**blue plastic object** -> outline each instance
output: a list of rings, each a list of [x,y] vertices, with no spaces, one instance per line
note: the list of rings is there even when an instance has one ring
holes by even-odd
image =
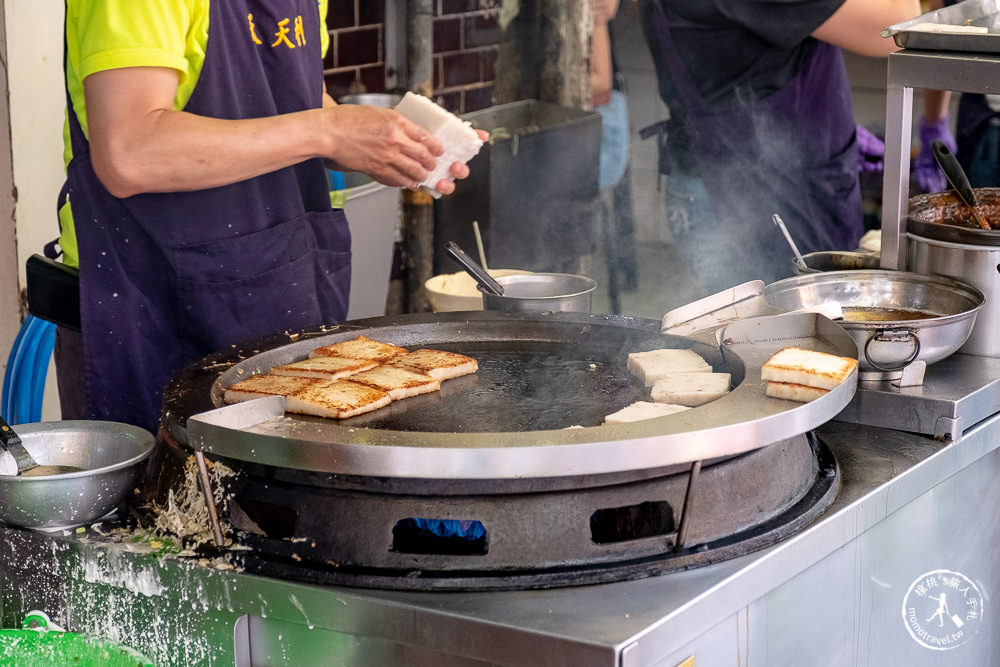
[[[55,324],[28,314],[15,340],[8,358],[3,384],[3,396],[0,411],[4,420],[12,424],[36,422],[40,421],[46,376],[55,341]]]

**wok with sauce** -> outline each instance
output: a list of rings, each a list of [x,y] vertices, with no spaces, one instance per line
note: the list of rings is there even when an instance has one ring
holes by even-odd
[[[974,211],[963,202],[953,190],[916,196],[910,199],[908,209],[908,220],[912,222],[952,226],[983,231],[988,234],[994,231],[1000,230],[1000,188],[991,187],[987,188],[973,188],[978,205]],[[991,229],[982,230],[977,213],[983,216]]]
[[[768,303],[783,310],[792,311],[835,303],[840,306],[844,317],[839,323],[854,339],[858,347],[861,379],[895,379],[907,365],[918,360],[931,364],[956,352],[970,335],[977,315],[985,302],[985,296],[976,288],[948,277],[887,270],[851,270],[823,272],[785,279],[766,286],[763,295]]]

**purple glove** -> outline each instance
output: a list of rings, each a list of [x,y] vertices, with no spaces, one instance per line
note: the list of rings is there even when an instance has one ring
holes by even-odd
[[[856,130],[859,159],[859,172],[879,172],[883,171],[885,147],[883,141],[862,126],[857,125]]]
[[[921,116],[919,130],[920,150],[913,162],[913,174],[921,191],[925,193],[943,192],[947,187],[946,180],[933,155],[932,145],[935,140],[941,140],[953,154],[957,151],[956,143],[950,131],[947,116],[938,121],[929,123]]]

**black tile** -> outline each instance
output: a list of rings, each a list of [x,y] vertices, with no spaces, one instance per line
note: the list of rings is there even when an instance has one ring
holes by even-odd
[[[382,62],[381,52],[380,27],[367,27],[349,31],[337,31],[337,67],[368,65]]]
[[[452,18],[448,19],[435,19],[433,25],[433,52],[437,53],[457,51],[461,49],[461,32],[462,20],[459,18]]]

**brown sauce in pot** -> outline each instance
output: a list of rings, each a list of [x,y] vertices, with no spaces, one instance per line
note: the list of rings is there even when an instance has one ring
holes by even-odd
[[[916,196],[910,200],[909,217],[922,222],[954,226],[973,229],[983,229],[980,225],[980,216],[986,220],[992,230],[1000,230],[1000,188],[976,188],[977,205],[974,210],[962,202],[954,191],[950,191]]]
[[[936,314],[922,311],[903,309],[859,306],[842,306],[843,320],[847,322],[885,322],[927,319],[936,318]]]

